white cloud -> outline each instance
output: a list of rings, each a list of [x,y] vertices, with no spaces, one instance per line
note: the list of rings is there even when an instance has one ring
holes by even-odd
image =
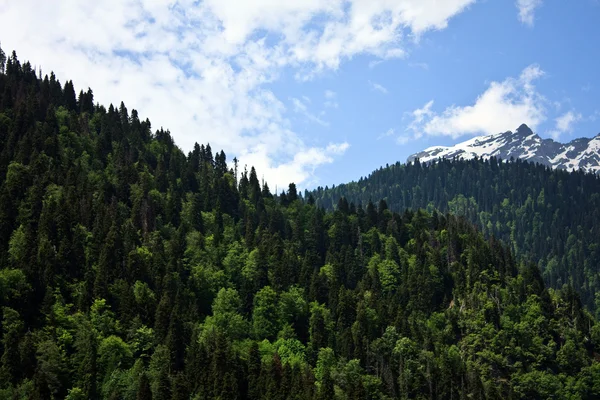
[[[399,145],[403,145],[407,143],[411,140],[411,137],[408,135],[401,135],[396,138],[396,143]]]
[[[377,137],[377,140],[379,140],[390,137],[395,136],[395,140],[396,144],[401,145],[403,145],[409,142],[409,141],[413,138],[409,135],[404,134],[398,135],[395,129],[391,128],[385,132],[381,134]]]
[[[326,90],[324,94],[325,98],[328,99],[332,99],[336,98],[337,94],[337,93],[331,90]]]
[[[526,25],[533,26],[534,22],[534,15],[536,8],[542,5],[542,0],[517,0],[516,5],[519,11],[519,20]]]
[[[395,129],[391,128],[385,132],[381,134],[377,137],[377,140],[380,140],[387,137],[393,136],[395,133]]]
[[[414,117],[413,122],[415,124],[422,124],[425,119],[434,114],[431,110],[432,107],[435,101],[431,100],[429,102],[425,104],[422,108],[414,110],[412,113],[413,117]]]
[[[546,119],[545,110],[546,99],[538,93],[533,82],[543,76],[544,72],[536,65],[531,65],[523,70],[519,78],[508,78],[501,82],[492,82],[484,93],[477,98],[474,104],[462,107],[456,106],[449,107],[440,114],[432,112],[433,101],[428,102],[423,108],[413,111],[412,115],[413,119],[407,129],[413,131],[416,137],[423,135],[446,135],[455,138],[463,135],[484,133],[489,134],[502,132],[513,129],[523,123],[528,124],[533,130]]]
[[[377,91],[383,94],[387,94],[388,92],[387,88],[386,88],[380,84],[374,82],[368,81],[369,84],[372,90]]]
[[[351,146],[346,142],[341,143],[330,144],[324,148],[311,147],[296,153],[289,161],[278,163],[273,162],[269,155],[269,151],[263,146],[257,147],[242,155],[242,159],[246,164],[255,166],[258,172],[263,171],[270,171],[277,176],[285,176],[287,180],[280,181],[276,180],[271,182],[281,188],[286,187],[289,182],[304,182],[305,186],[315,185],[317,181],[312,173],[318,167],[324,164],[328,164],[334,162],[334,156],[342,155]],[[273,186],[270,181],[269,186]]]
[[[412,62],[408,64],[410,65],[408,66],[415,68],[419,68],[425,70],[429,70],[429,64],[422,62]]]
[[[324,103],[323,103],[325,108],[332,108],[336,109],[340,106],[336,100],[337,96],[337,93],[331,90],[326,90],[324,93],[325,99],[326,99]]]
[[[295,132],[284,104],[264,85],[276,80],[287,70],[302,79],[314,77],[324,70],[336,70],[341,63],[359,55],[367,55],[381,60],[405,56],[404,36],[421,36],[427,31],[445,28],[452,17],[463,11],[476,0],[292,0],[284,1],[262,0],[178,0],[107,0],[99,2],[80,0],[53,2],[38,0],[15,1],[0,1],[0,36],[5,49],[16,49],[21,59],[43,66],[45,73],[53,69],[61,80],[72,79],[78,89],[90,87],[95,91],[95,100],[103,104],[124,102],[130,108],[136,108],[142,118],[149,117],[155,129],[161,126],[170,129],[178,145],[189,151],[194,142],[209,143],[216,149],[223,148],[231,157],[237,156],[243,164],[255,165],[271,185],[310,182],[315,167],[332,161],[343,152],[344,147],[312,148]]]
[[[558,140],[562,134],[567,133],[571,133],[573,129],[573,125],[582,120],[582,115],[573,111],[569,111],[555,119],[555,128],[548,132],[553,139]]]
[[[346,142],[342,142],[344,143],[340,143],[334,144],[336,143],[329,144],[326,148],[327,151],[334,154],[343,154],[350,146],[350,144]]]
[[[556,126],[560,131],[565,132],[572,132],[572,125],[577,122],[581,120],[582,116],[580,113],[574,113],[573,111],[569,111],[556,119]]]
[[[369,68],[372,69],[374,68],[385,61],[386,60],[378,59],[374,59],[376,60],[371,60],[368,65]]]
[[[297,113],[305,113],[308,111],[307,107],[302,101],[297,98],[290,98],[291,101],[294,106],[294,111]]]
[[[407,113],[412,117],[412,121],[407,127],[406,131],[413,131],[415,138],[420,138],[423,134],[423,126],[426,120],[430,118],[435,114],[431,110],[435,100],[431,100],[421,108],[415,109],[411,113]]]
[[[292,103],[294,107],[294,111],[304,116],[308,120],[318,124],[325,127],[329,126],[329,123],[321,119],[314,114],[309,111],[306,102],[306,97],[304,102],[297,98],[291,98]]]

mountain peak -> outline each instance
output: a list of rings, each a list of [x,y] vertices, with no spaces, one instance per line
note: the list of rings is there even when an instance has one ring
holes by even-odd
[[[499,134],[495,134],[473,138],[450,147],[438,146],[428,148],[421,152],[411,155],[406,162],[411,162],[417,158],[422,162],[429,162],[442,158],[450,159],[454,158],[465,159],[497,157],[506,160],[513,158],[518,158],[542,164],[553,168],[569,170],[577,170],[581,169],[587,172],[600,173],[600,147],[595,139],[583,138],[577,139],[565,144],[559,143],[551,139],[543,140],[530,129],[526,124],[521,124],[514,133],[510,131]],[[595,137],[600,138],[600,134]]]
[[[520,135],[518,136],[529,136],[533,134],[534,132],[525,124],[521,124],[517,129],[516,133]]]

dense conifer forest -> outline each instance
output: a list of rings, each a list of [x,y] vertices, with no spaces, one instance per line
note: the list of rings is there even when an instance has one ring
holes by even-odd
[[[325,189],[319,188],[312,193],[317,205],[328,210],[334,210],[341,196],[356,204],[363,204],[367,209],[375,207],[381,198],[391,210],[400,212],[407,208],[414,210],[421,208],[467,217],[486,237],[494,236],[507,244],[520,261],[535,262],[542,271],[546,283],[555,289],[571,284],[581,295],[582,300],[589,310],[595,310],[600,317],[600,176],[580,172],[566,172],[519,160],[505,161],[492,158],[488,160],[440,160],[433,163],[396,164],[381,168],[360,181]]]
[[[95,104],[92,90],[76,92],[71,80],[61,84],[53,74],[42,78],[29,62],[21,63],[15,53],[0,60],[0,399],[437,399],[598,398],[600,394],[600,327],[570,284],[556,289],[546,288],[536,263],[517,262],[506,245],[476,229],[456,206],[455,215],[419,209],[421,200],[395,204],[396,213],[383,201],[363,207],[341,198],[333,211],[325,211],[323,200],[299,195],[294,184],[277,196],[259,181],[253,167],[249,171],[207,145],[197,145],[187,155],[175,145],[168,130],[155,130],[132,109]],[[522,165],[474,164],[439,164],[451,171],[495,171],[504,181],[511,170],[520,183],[534,170],[541,179],[550,172]],[[544,216],[558,194],[547,190],[527,204]],[[581,180],[580,189],[596,183],[590,176],[555,174],[571,194],[573,178]],[[499,221],[495,213],[520,212],[511,206],[523,192],[507,198],[507,208],[489,212],[490,224]],[[587,253],[574,252],[574,269],[587,267]],[[521,236],[528,219],[522,216],[512,231]],[[567,210],[553,211],[560,220],[563,212],[581,212],[572,202]],[[468,189],[448,180],[447,187],[468,193]],[[538,245],[549,250],[562,244],[542,242]],[[454,175],[438,174],[439,179],[451,179]],[[414,189],[416,199],[424,193]]]

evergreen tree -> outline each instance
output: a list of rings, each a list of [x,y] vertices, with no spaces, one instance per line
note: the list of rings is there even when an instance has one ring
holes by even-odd
[[[142,373],[139,380],[139,387],[136,394],[136,400],[152,400],[152,394],[150,384],[146,374]]]
[[[5,52],[3,51],[1,47],[1,42],[0,44],[0,73],[4,73],[5,71],[6,60],[7,60]]]
[[[23,327],[23,323],[18,312],[8,307],[4,307],[2,310],[3,317],[2,322],[2,344],[3,352],[0,361],[0,380],[4,385],[17,384],[21,376],[21,368],[19,349],[19,343],[22,333]]]
[[[74,86],[72,81],[67,81],[64,86],[63,92],[64,94],[64,100],[63,104],[65,105],[68,110],[73,111],[77,110],[77,104],[75,91]]]

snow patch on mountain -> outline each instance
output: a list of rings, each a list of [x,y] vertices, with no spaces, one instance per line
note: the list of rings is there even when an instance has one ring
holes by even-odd
[[[572,171],[581,169],[586,172],[600,173],[600,134],[593,138],[579,138],[565,144],[560,143],[550,139],[542,139],[530,129],[527,125],[523,124],[514,132],[510,131],[484,136],[478,136],[453,146],[434,146],[412,155],[408,158],[407,162],[412,162],[416,159],[426,163],[442,158],[449,159],[455,158],[460,159],[486,158],[494,157],[506,160],[517,158],[546,165],[554,168]]]

